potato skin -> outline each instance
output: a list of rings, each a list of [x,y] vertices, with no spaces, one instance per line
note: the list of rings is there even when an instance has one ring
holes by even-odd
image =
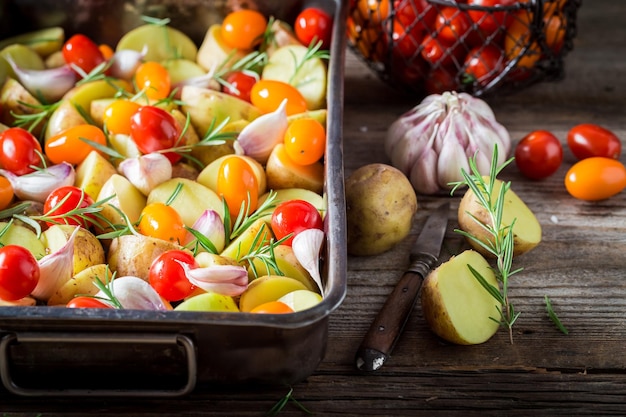
[[[352,173],[346,180],[345,189],[347,224],[347,250],[351,255],[363,256],[380,254],[392,248],[409,234],[415,214],[418,208],[417,198],[414,190],[406,176],[396,168],[385,164],[376,163],[363,166]]]

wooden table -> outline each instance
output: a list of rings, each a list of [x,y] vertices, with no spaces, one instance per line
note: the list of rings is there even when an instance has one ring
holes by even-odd
[[[576,200],[568,195],[563,185],[564,174],[575,159],[566,149],[564,164],[556,175],[542,182],[525,181],[513,166],[502,175],[513,182],[513,188],[535,212],[543,228],[543,240],[538,248],[515,261],[523,270],[511,283],[510,296],[521,315],[514,331],[514,344],[510,344],[504,328],[485,344],[468,347],[450,345],[440,341],[428,330],[419,308],[415,310],[391,358],[380,371],[365,375],[354,368],[354,354],[369,324],[407,264],[408,249],[427,215],[443,200],[451,200],[450,230],[455,226],[458,198],[419,197],[420,211],[416,214],[412,235],[388,253],[379,256],[348,259],[348,294],[340,308],[331,315],[327,355],[316,372],[306,380],[293,386],[292,396],[315,415],[412,415],[501,415],[514,416],[547,415],[618,415],[626,413],[626,193],[595,204]],[[566,58],[566,79],[557,83],[540,84],[514,95],[489,99],[499,121],[509,129],[514,142],[535,129],[549,129],[563,141],[569,128],[584,121],[604,125],[626,141],[626,3],[622,0],[588,0],[580,10],[575,48]],[[262,416],[288,392],[289,387],[242,387],[238,389],[215,389],[180,399],[129,400],[0,398],[2,416],[131,416]],[[346,176],[363,164],[388,161],[383,154],[383,139],[387,126],[403,112],[416,104],[418,100],[402,96],[382,83],[355,57],[348,53],[345,80],[345,164]],[[569,335],[560,334],[545,313],[544,295],[549,296],[559,317],[570,331]],[[293,402],[287,403],[280,416],[306,416]],[[459,237],[449,230],[446,248],[456,251]]]

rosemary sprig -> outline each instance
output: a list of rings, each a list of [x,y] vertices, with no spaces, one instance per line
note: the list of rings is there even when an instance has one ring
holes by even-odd
[[[289,79],[289,83],[292,84],[300,71],[308,61],[318,58],[327,60],[330,58],[330,54],[328,50],[322,50],[321,47],[323,43],[320,39],[318,42],[313,42],[308,46],[307,50],[300,60],[292,52],[292,56],[294,60],[294,72]]]
[[[226,240],[227,244],[241,234],[252,224],[269,213],[275,206],[276,192],[272,190],[268,195],[268,196],[256,210],[252,213],[250,213],[249,206],[242,206],[238,215],[231,227],[231,221],[227,205],[225,201],[223,202],[225,215],[224,218],[224,223],[227,236]]]
[[[493,269],[498,280],[501,284],[501,288],[497,288],[488,283],[481,274],[469,265],[468,266],[473,275],[479,282],[502,306],[498,308],[500,315],[500,319],[492,318],[508,328],[510,342],[513,343],[512,327],[521,313],[515,311],[513,304],[510,302],[508,294],[509,278],[523,269],[512,270],[512,264],[514,245],[512,230],[515,224],[515,220],[508,226],[503,223],[503,213],[506,193],[510,188],[510,182],[502,182],[500,189],[496,192],[496,177],[514,159],[511,158],[498,167],[498,154],[497,145],[494,146],[489,175],[486,180],[477,168],[475,156],[469,159],[470,172],[461,169],[463,180],[452,184],[452,195],[460,186],[467,186],[475,195],[479,203],[487,212],[490,221],[484,223],[473,215],[468,213],[474,221],[490,235],[490,240],[485,242],[471,234],[459,229],[454,230],[479,245],[495,257],[497,266]]]
[[[223,86],[237,90],[223,78],[230,73],[235,71],[239,71],[251,74],[254,76],[258,77],[257,70],[267,64],[268,58],[267,52],[254,51],[248,54],[236,61],[231,65],[229,64],[234,53],[234,51],[229,54],[229,55],[220,65],[215,71],[212,78]]]
[[[104,297],[99,297],[94,295],[90,297],[103,301],[109,304],[114,308],[119,309],[123,309],[121,302],[117,298],[114,293],[112,284],[115,277],[115,271],[111,276],[109,280],[108,270],[107,270],[104,283],[100,278],[96,276],[94,281],[94,285],[106,296]]]
[[[61,100],[51,104],[33,104],[20,101],[18,103],[26,108],[30,108],[37,111],[29,114],[18,114],[12,111],[11,114],[15,119],[14,126],[23,128],[32,133],[40,124],[44,131],[50,115],[60,106]]]

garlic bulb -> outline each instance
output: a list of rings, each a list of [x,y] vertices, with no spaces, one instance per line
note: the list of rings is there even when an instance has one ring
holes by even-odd
[[[487,103],[480,99],[465,93],[446,92],[442,94],[432,94],[423,99],[421,103],[401,116],[389,127],[385,140],[385,151],[393,166],[401,170],[410,180],[416,192],[428,195],[451,189],[450,183],[462,180],[461,170],[469,171],[469,158],[473,156],[482,175],[488,174],[494,145],[498,146],[498,164],[502,164],[511,150],[511,140],[507,129],[496,121],[494,113]]]

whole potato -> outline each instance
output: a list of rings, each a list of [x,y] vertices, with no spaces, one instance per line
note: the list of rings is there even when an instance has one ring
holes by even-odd
[[[411,183],[401,171],[391,166],[384,164],[376,163],[363,166],[356,170],[346,179],[345,190],[347,225],[347,250],[349,254],[362,256],[380,254],[390,249],[408,235],[411,229],[413,219],[418,207],[416,195]]]

